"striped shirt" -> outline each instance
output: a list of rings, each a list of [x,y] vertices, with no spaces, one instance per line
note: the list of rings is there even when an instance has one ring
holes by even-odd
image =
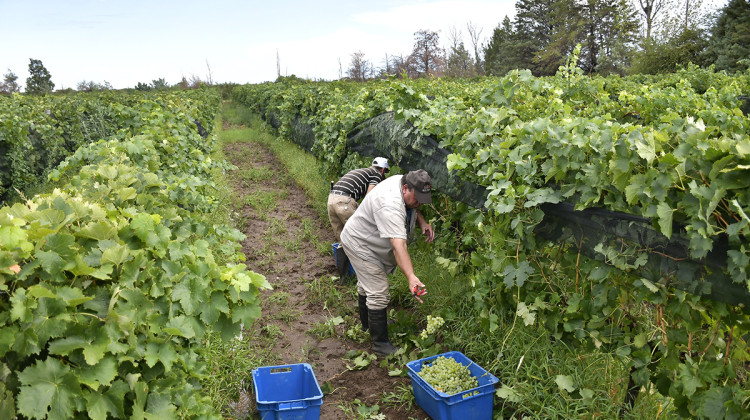
[[[331,191],[337,191],[345,193],[349,195],[356,200],[359,200],[366,195],[367,190],[370,185],[376,185],[385,179],[384,175],[381,174],[378,168],[372,167],[356,169],[350,171],[334,184]]]

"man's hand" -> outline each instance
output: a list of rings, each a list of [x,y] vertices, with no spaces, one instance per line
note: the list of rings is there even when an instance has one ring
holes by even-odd
[[[434,241],[435,234],[432,227],[426,220],[421,213],[417,209],[417,222],[421,229],[422,234],[425,236],[425,241],[431,243]]]
[[[422,234],[425,236],[425,241],[431,243],[434,241],[435,234],[433,229],[431,225],[427,223],[421,227]]]
[[[415,299],[417,299],[421,304],[424,301],[420,298],[427,293],[425,286],[416,276],[412,276],[414,277],[408,278],[409,288],[413,295]]]
[[[412,290],[412,294],[416,300],[417,299],[420,303],[423,303],[421,296],[427,294],[426,288],[422,287],[421,289],[419,286],[415,286]]]

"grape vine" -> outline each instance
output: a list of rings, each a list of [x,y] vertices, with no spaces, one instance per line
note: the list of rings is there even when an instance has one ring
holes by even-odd
[[[234,99],[277,121],[280,133],[292,136],[300,121],[311,126],[316,138],[311,150],[337,173],[360,162],[346,151],[346,136],[363,120],[390,111],[415,134],[432,136],[450,152],[445,166],[463,178],[488,189],[484,211],[446,200],[435,200],[437,231],[453,228],[457,233],[439,239],[435,246],[454,271],[470,279],[476,290],[470,298],[483,315],[488,335],[498,327],[490,313],[510,307],[526,324],[543,324],[554,338],[583,348],[608,350],[626,366],[635,390],[649,385],[674,401],[678,414],[689,417],[733,417],[750,410],[750,390],[742,372],[750,359],[747,340],[750,329],[750,308],[709,299],[705,291],[713,287],[708,274],[722,276],[745,290],[750,288],[750,183],[750,119],[740,110],[742,93],[750,91],[750,72],[731,74],[690,67],[666,76],[588,77],[567,68],[554,77],[534,78],[529,71],[514,71],[502,78],[487,78],[470,81],[394,79],[367,83],[281,83],[243,86],[234,90]],[[543,205],[569,202],[579,210],[598,207],[650,220],[652,230],[666,238],[685,238],[691,258],[700,264],[726,250],[716,268],[701,272],[696,268],[671,271],[647,265],[649,255],[665,252],[617,237],[593,245],[594,255],[585,255],[578,251],[579,240],[551,244],[534,233],[544,218]],[[691,293],[670,286],[678,282],[688,284]]]

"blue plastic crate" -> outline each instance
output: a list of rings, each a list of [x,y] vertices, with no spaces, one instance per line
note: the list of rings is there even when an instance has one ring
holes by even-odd
[[[323,395],[310,364],[304,363],[300,364],[260,367],[252,370],[256,402],[262,420],[316,420],[320,418],[320,411]]]
[[[417,403],[433,420],[492,420],[493,408],[494,385],[498,382],[497,378],[475,363],[460,352],[453,351],[421,359],[407,363],[408,373],[411,379],[413,392]],[[419,374],[425,365],[430,366],[435,359],[441,356],[451,358],[465,366],[467,366],[472,376],[477,377],[478,387],[455,394],[448,394],[438,391],[425,381]]]
[[[338,264],[339,252],[343,252],[342,248],[340,247],[340,243],[332,243],[332,247],[336,266],[338,267]],[[355,276],[355,272],[350,262],[347,261],[347,264],[348,274],[352,276]]]

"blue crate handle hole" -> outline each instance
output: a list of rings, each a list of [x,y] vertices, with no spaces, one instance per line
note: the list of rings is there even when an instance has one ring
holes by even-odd
[[[305,402],[292,402],[290,403],[280,403],[278,406],[279,411],[286,410],[302,409],[306,408],[308,404]]]
[[[281,373],[285,373],[293,371],[291,367],[285,367],[283,368],[276,368],[270,369],[270,373],[272,374]]]

